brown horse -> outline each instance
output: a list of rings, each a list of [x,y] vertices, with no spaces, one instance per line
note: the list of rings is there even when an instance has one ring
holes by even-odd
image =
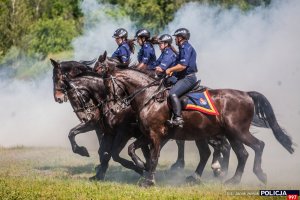
[[[75,113],[83,123],[70,130],[69,137],[73,152],[83,155],[88,155],[86,148],[78,146],[75,140],[76,135],[93,129],[94,127],[99,129],[100,123],[102,131],[109,134],[105,134],[100,146],[99,153],[101,163],[94,178],[97,179],[103,179],[107,168],[109,159],[111,154],[115,161],[120,163],[126,167],[140,172],[144,167],[144,163],[138,159],[135,160],[142,169],[138,169],[129,162],[119,157],[119,154],[129,139],[133,136],[138,137],[141,133],[136,129],[131,132],[131,124],[135,122],[135,115],[129,107],[124,110],[119,107],[118,102],[121,99],[113,99],[117,96],[124,97],[125,93],[120,87],[115,88],[116,95],[106,96],[103,79],[98,77],[98,75],[91,72],[90,68],[76,61],[65,61],[59,63],[51,59],[52,64],[54,67],[53,71],[54,91],[54,97],[59,102],[63,102],[66,93]],[[230,146],[224,144],[224,138],[211,138],[208,142],[214,149],[214,153],[213,162],[220,160],[221,166],[213,168],[215,175],[226,174],[228,167],[228,163],[230,152]],[[204,167],[210,155],[210,151],[207,144],[197,145],[201,158],[201,166]],[[182,154],[177,161],[172,167],[183,167],[182,162]],[[59,91],[63,91],[60,96],[55,96]],[[220,159],[221,152],[224,158],[222,163]],[[95,105],[101,104],[100,108]],[[112,134],[113,131],[118,134]],[[106,156],[103,155],[105,150]],[[100,114],[102,117],[100,121]],[[148,151],[144,149],[143,152]]]
[[[126,68],[122,69],[114,67],[118,61],[107,58],[106,53],[100,55],[95,67],[98,73],[111,80],[117,80],[121,87],[130,95],[124,99],[124,103],[130,103],[137,114],[141,131],[147,137],[146,140],[138,140],[129,147],[133,150],[149,143],[151,148],[150,170],[145,179],[140,185],[149,186],[156,184],[154,177],[162,143],[170,138],[178,140],[196,140],[200,141],[214,135],[220,135],[224,134],[228,139],[238,159],[238,165],[234,176],[224,183],[239,183],[241,180],[248,154],[243,144],[245,144],[253,149],[255,153],[253,170],[259,180],[266,184],[267,178],[261,167],[262,155],[264,146],[264,142],[259,140],[249,132],[250,125],[254,114],[258,115],[268,123],[272,130],[274,135],[279,142],[290,153],[294,152],[291,139],[278,124],[271,105],[265,96],[257,92],[246,92],[230,89],[209,89],[210,94],[220,115],[216,116],[211,116],[195,111],[183,111],[184,125],[182,129],[169,127],[165,124],[170,117],[171,113],[168,105],[166,101],[161,103],[156,100],[155,95],[159,87],[154,84],[156,80],[153,79],[147,75],[136,70]],[[106,86],[108,89],[108,93],[114,94],[115,83],[112,81],[106,81]],[[203,169],[197,170],[195,171],[201,174]]]

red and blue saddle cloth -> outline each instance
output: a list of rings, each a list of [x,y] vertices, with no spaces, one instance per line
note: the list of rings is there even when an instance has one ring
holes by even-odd
[[[184,108],[182,109],[189,110],[193,110],[201,112],[212,115],[219,115],[219,113],[216,108],[213,101],[212,100],[208,91],[208,90],[203,91],[205,92],[195,92],[189,93],[185,95],[187,98],[188,99],[186,104]]]

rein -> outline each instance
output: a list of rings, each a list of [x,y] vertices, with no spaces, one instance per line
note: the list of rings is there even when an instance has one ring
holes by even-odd
[[[64,81],[69,85],[71,89],[69,90],[66,88],[64,88],[65,93],[71,92],[73,90],[75,93],[78,99],[80,104],[80,108],[77,109],[73,109],[73,112],[77,113],[78,112],[84,111],[86,117],[88,121],[92,119],[93,115],[92,109],[93,110],[101,106],[101,104],[95,105],[85,101],[85,100],[82,94],[78,88],[75,84],[71,82],[71,79],[66,75],[68,74],[63,74],[63,81]]]

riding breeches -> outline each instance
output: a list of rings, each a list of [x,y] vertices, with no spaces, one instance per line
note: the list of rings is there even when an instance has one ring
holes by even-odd
[[[171,88],[169,92],[169,96],[173,95],[171,94],[176,94],[178,98],[190,90],[194,86],[197,81],[196,75],[194,74],[192,74],[187,76],[182,79],[178,80],[175,85]]]

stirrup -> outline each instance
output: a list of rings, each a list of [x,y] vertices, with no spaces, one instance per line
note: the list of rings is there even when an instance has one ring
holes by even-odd
[[[176,126],[180,128],[183,128],[183,124],[184,122],[182,118],[181,117],[177,117],[174,119],[173,115],[170,120],[167,120],[167,125],[169,125],[171,127],[176,127]]]

